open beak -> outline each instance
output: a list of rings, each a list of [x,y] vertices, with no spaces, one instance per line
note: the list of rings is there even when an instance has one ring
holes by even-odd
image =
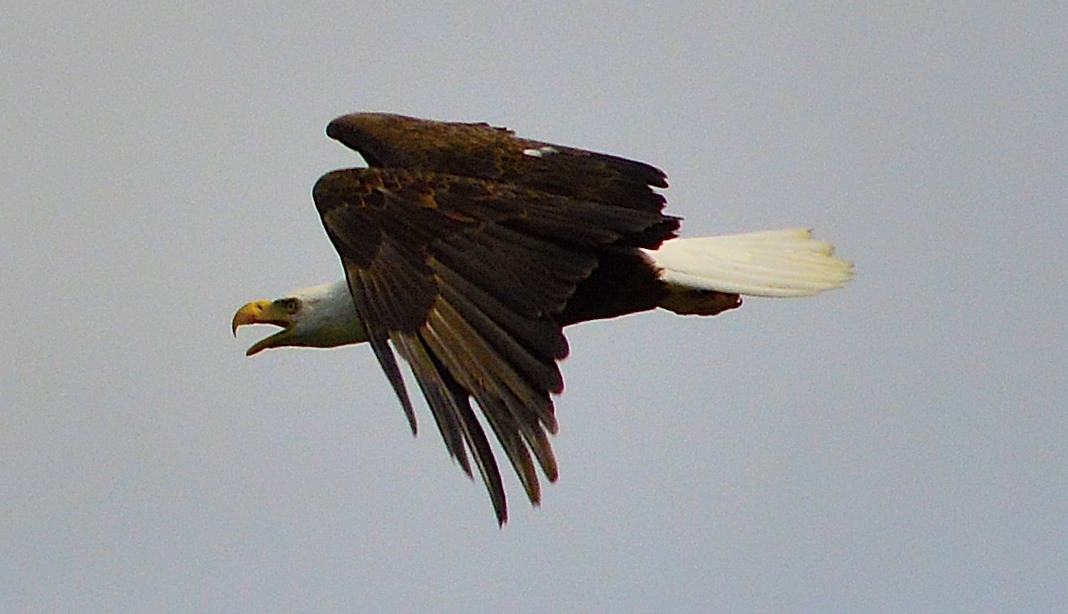
[[[283,306],[270,300],[257,300],[249,303],[241,307],[235,314],[232,321],[232,331],[235,337],[238,327],[251,324],[268,324],[282,327],[282,330],[261,340],[247,349],[246,355],[251,356],[263,350],[284,345],[287,338],[293,326],[294,322]]]

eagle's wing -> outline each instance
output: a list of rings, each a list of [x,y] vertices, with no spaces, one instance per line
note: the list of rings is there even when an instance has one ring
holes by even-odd
[[[449,450],[470,476],[467,445],[488,489],[500,523],[508,516],[503,486],[490,446],[468,400],[474,397],[516,471],[532,503],[540,502],[540,489],[531,451],[550,480],[557,478],[556,463],[546,433],[557,429],[550,393],[561,393],[564,384],[556,362],[569,352],[560,324],[555,319],[579,284],[596,268],[600,251],[611,245],[656,244],[674,228],[673,221],[654,210],[613,206],[505,182],[424,171],[373,168],[339,170],[323,176],[314,187],[314,198],[327,232],[341,256],[356,307],[367,328],[374,351],[402,403],[414,430],[414,413],[388,340],[411,366]]]
[[[383,113],[356,113],[335,118],[326,128],[327,135],[361,154],[371,167],[421,170],[505,182],[546,192],[614,206],[658,213],[664,208],[665,198],[651,187],[667,188],[666,176],[661,170],[648,164],[607,154],[517,137],[509,130],[482,123],[441,122]],[[653,242],[655,246],[677,228],[677,219],[665,217],[665,224],[657,229],[661,233]]]

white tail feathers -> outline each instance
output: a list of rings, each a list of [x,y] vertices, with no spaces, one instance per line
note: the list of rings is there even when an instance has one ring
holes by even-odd
[[[694,290],[711,290],[726,293],[768,297],[795,297],[806,296],[843,286],[853,276],[853,264],[834,256],[834,246],[828,242],[814,239],[808,229],[784,229],[722,236],[674,239],[664,242],[658,250],[644,250],[662,271],[661,278],[671,285]]]

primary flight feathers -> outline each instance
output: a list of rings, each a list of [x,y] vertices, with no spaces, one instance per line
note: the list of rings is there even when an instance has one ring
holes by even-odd
[[[564,390],[558,361],[569,354],[563,326],[663,307],[680,314],[714,315],[741,305],[740,295],[787,297],[809,295],[844,285],[852,275],[852,265],[833,256],[833,246],[797,229],[700,238],[674,238],[680,219],[663,214],[665,174],[650,165],[608,155],[520,138],[505,129],[482,124],[447,123],[379,113],[357,113],[331,121],[326,133],[361,154],[369,166],[327,172],[314,186],[313,197],[327,233],[341,257],[344,280],[298,291],[281,299],[253,301],[236,312],[232,327],[263,322],[283,329],[250,347],[248,354],[284,346],[326,347],[369,342],[415,432],[415,415],[394,351],[408,363],[451,455],[470,476],[472,459],[488,490],[499,523],[506,522],[507,508],[503,483],[483,423],[494,433],[532,503],[541,501],[537,466],[551,482],[559,475],[548,435],[558,428],[551,396]],[[472,397],[481,410],[481,421],[471,406]]]

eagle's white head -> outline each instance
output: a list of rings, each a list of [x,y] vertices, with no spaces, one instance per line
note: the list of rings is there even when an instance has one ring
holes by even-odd
[[[235,314],[232,321],[232,330],[235,335],[238,327],[250,324],[268,324],[279,326],[282,330],[261,340],[248,348],[246,354],[251,356],[265,349],[293,346],[327,348],[369,341],[366,330],[356,310],[347,282],[343,279],[337,282],[296,290],[287,296],[273,300],[264,299],[251,302],[241,307]]]

